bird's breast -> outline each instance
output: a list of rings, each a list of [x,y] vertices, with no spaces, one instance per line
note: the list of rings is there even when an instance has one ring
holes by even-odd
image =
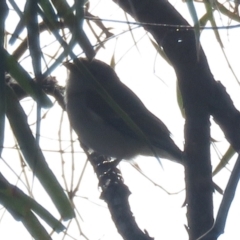
[[[105,156],[112,157],[120,159],[130,159],[136,156],[141,150],[143,144],[137,140],[128,136],[124,134],[118,129],[114,127],[109,124],[97,114],[90,109],[85,106],[87,105],[80,102],[78,96],[78,104],[75,103],[75,99],[68,98],[67,106],[67,110],[71,124],[78,136],[80,141],[86,146],[96,152]]]

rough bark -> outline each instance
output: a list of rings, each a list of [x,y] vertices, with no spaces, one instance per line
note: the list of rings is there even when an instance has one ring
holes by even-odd
[[[92,165],[96,173],[99,180],[99,186],[101,186],[102,192],[101,197],[107,204],[112,217],[112,219],[119,233],[123,238],[125,240],[154,240],[148,234],[146,230],[144,232],[139,228],[131,211],[128,200],[129,195],[131,194],[128,188],[123,182],[120,170],[116,167],[119,162],[117,160],[111,161],[94,153],[90,155],[89,154],[88,158]]]

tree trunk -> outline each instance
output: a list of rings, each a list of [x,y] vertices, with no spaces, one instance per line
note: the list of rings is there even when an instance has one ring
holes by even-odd
[[[209,103],[215,82],[211,73],[204,53],[200,46],[198,52],[197,49],[194,32],[193,28],[185,29],[180,29],[172,27],[144,25],[144,28],[151,33],[157,42],[164,50],[167,56],[170,60],[176,72],[183,100],[186,115],[185,134],[185,168],[186,194],[187,214],[189,233],[189,238],[193,240],[200,236],[205,232],[210,229],[213,223],[213,209],[212,194],[213,190],[212,183],[212,173],[210,157],[210,124],[209,119],[210,115],[209,108]],[[113,0],[137,21],[145,23],[181,25],[190,26],[173,7],[167,1],[161,0]]]

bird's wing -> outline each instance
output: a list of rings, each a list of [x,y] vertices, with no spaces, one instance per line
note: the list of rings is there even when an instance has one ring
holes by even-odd
[[[127,105],[122,106],[120,103],[119,105],[131,119],[141,130],[144,134],[147,139],[147,145],[149,144],[153,147],[160,149],[169,154],[167,158],[171,158],[181,162],[182,154],[179,148],[175,145],[174,141],[171,139],[169,131],[163,122],[145,108],[145,106],[140,102],[134,102],[134,98],[131,98],[132,102]],[[95,114],[103,120],[110,125],[123,134],[135,139],[139,139],[138,135],[120,116],[112,107],[110,107],[100,95],[94,91],[88,91],[85,94],[85,99],[87,107]],[[118,103],[116,96],[114,100]]]
[[[129,89],[124,85],[118,85],[114,92],[114,96],[110,95],[119,106],[143,132],[147,137],[151,137],[151,141],[165,141],[165,138],[169,138],[170,133],[164,123],[150,112],[148,110],[137,96]],[[95,91],[88,90],[85,94],[85,99],[87,107],[96,114],[115,128],[124,133],[130,135],[128,136],[136,137],[136,134],[112,107]],[[112,90],[108,92],[113,92]]]
[[[120,132],[129,136],[133,138],[137,138],[137,136],[134,132],[128,125],[112,107],[95,91],[87,90],[89,91],[84,92],[84,99],[86,103],[87,108],[90,110],[99,117],[105,122],[113,127]],[[126,109],[124,110],[121,105],[122,110],[126,111]],[[128,117],[132,118],[131,116]],[[129,115],[127,112],[126,113]]]

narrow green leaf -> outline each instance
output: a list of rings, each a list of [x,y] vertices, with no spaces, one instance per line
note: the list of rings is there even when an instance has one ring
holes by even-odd
[[[214,18],[213,11],[213,7],[211,3],[209,2],[205,2],[204,5],[205,3],[205,8],[207,12],[208,20],[209,20],[211,24],[214,29],[213,30],[217,40],[219,43],[220,44],[221,48],[223,48],[223,44],[220,37],[217,27],[217,25]]]
[[[193,21],[194,25],[198,24],[198,18],[196,10],[194,5],[193,0],[186,0],[186,3],[188,7],[189,11]]]
[[[222,41],[218,30],[217,27],[216,21],[215,21],[213,13],[213,7],[211,3],[205,2],[205,7],[207,11],[209,18],[211,24],[214,29],[213,30],[216,38],[221,48],[222,52],[230,70],[235,78],[238,84],[240,84],[240,82],[237,75],[234,71],[234,70],[231,65],[227,56],[224,49],[224,45]],[[225,7],[221,6],[220,8],[227,14],[225,10],[224,11]],[[233,17],[228,14],[230,18]],[[240,19],[240,18],[238,19],[239,21]]]
[[[195,35],[196,47],[197,55],[199,58],[200,42],[200,27],[198,18],[196,10],[194,5],[193,0],[186,0],[186,3],[187,5],[191,16],[194,24],[194,29]]]
[[[213,176],[214,176],[224,168],[228,163],[234,155],[236,153],[232,146],[231,145],[223,156],[220,162],[214,170],[213,172]]]
[[[8,8],[6,2],[7,1],[2,0],[0,3],[0,157],[2,152],[4,140],[5,118],[5,76],[6,66],[5,61],[6,61],[4,53],[4,44],[5,24],[5,20],[7,16],[8,12]]]
[[[79,12],[83,11],[83,5],[85,2],[81,0],[80,4],[82,7],[78,11],[78,17],[73,14],[72,10],[66,0],[52,0],[52,2],[59,14],[59,16],[63,18],[66,25],[70,30],[76,42],[78,42],[81,47],[89,60],[93,59],[94,55],[95,57],[95,52],[89,40],[82,27],[81,21],[82,22],[83,20],[83,13],[84,12],[80,13]]]
[[[161,57],[171,66],[172,66],[172,63],[171,62],[165,53],[163,49],[164,48],[162,48],[154,41],[150,38],[149,38],[153,46]]]
[[[110,65],[114,70],[116,66],[115,55],[115,48],[113,54],[111,58]],[[116,46],[116,45],[115,44],[115,46]]]
[[[10,74],[28,94],[44,108],[48,108],[52,106],[52,102],[51,101],[48,97],[37,84],[16,60],[6,51],[5,52],[6,60],[7,70]]]
[[[36,81],[41,80],[41,74],[42,70],[41,65],[41,57],[42,53],[40,45],[39,33],[38,18],[38,12],[37,14],[38,6],[38,2],[36,1],[29,1],[27,5],[25,10],[27,14],[27,17],[28,21],[26,22],[27,30],[28,43],[29,51],[31,56],[32,64]]]
[[[3,180],[3,176],[1,174],[0,179],[0,202],[14,218],[15,220],[20,221],[21,221],[28,231],[32,236],[35,239],[51,239],[51,238],[45,229],[41,224],[34,214],[31,211],[27,205],[23,202],[21,198],[17,197],[18,188],[16,188],[16,187],[12,189],[7,182]]]
[[[14,197],[9,198],[2,193],[0,193],[0,202],[7,210],[17,221],[21,221],[33,238],[36,239],[42,240],[43,239],[51,239],[51,238],[45,229],[41,224],[34,214],[27,208],[28,209],[20,209],[19,206],[18,202],[16,201]]]
[[[52,6],[48,0],[39,0],[39,3],[43,11],[42,12],[44,15],[47,20],[48,18],[49,23],[54,27],[52,28],[58,29],[58,25],[56,24],[58,20],[58,16],[56,15],[54,10]]]
[[[14,44],[17,39],[23,30],[24,30],[25,26],[26,18],[24,12],[23,14],[14,0],[9,0],[9,1],[11,4],[13,8],[16,12],[18,15],[20,19],[10,39],[9,40],[9,44]]]
[[[7,95],[7,104],[6,110],[7,116],[14,134],[20,147],[20,148],[25,160],[28,164],[32,170],[35,175],[43,186],[46,191],[49,195],[64,220],[72,219],[75,215],[69,200],[65,194],[62,188],[46,162],[43,154],[40,148],[36,142],[34,138],[27,122],[27,117],[22,108],[11,89],[6,85]]]
[[[204,27],[207,23],[209,20],[209,15],[210,14],[206,13],[199,19],[199,25],[202,27]]]
[[[53,239],[51,237],[45,229],[41,224],[35,215],[30,211],[28,211],[24,218],[23,217],[22,222],[25,227],[35,240],[42,240],[44,239],[49,240]]]
[[[7,209],[12,213],[13,213],[16,220],[20,220],[26,216],[28,211],[34,210],[33,211],[40,217],[53,229],[57,232],[62,232],[65,228],[63,224],[62,226],[62,223],[52,216],[50,212],[49,212],[39,204],[33,199],[28,196],[21,190],[18,187],[11,184],[7,181],[1,173],[0,174],[0,201],[4,206]]]

